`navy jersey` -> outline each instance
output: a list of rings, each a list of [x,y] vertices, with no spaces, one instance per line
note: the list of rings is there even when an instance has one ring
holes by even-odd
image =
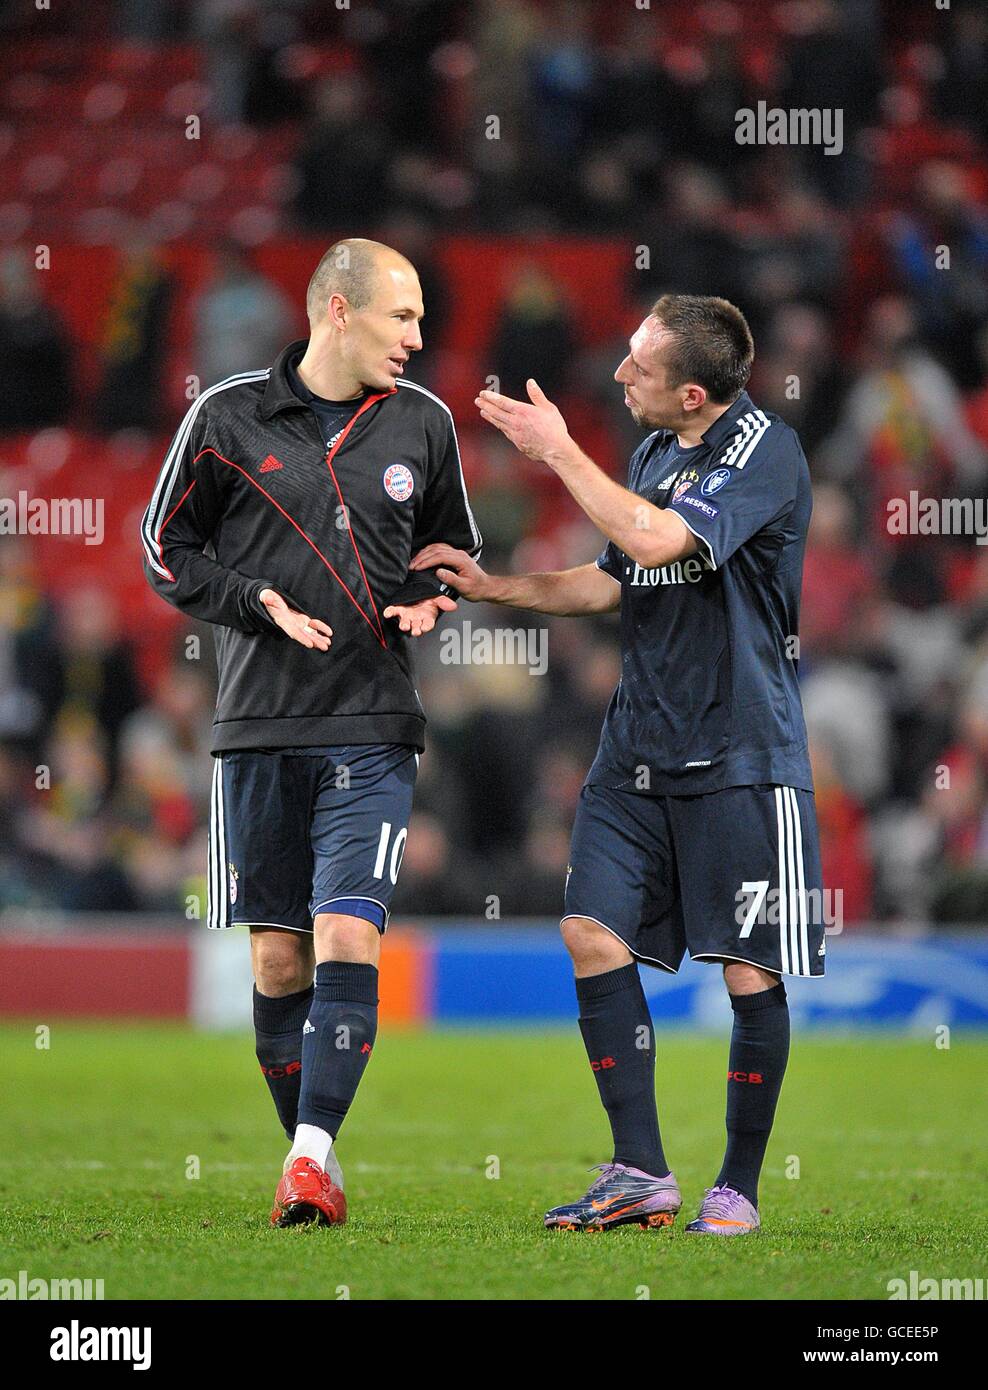
[[[799,603],[805,542],[812,504],[808,468],[796,433],[777,416],[758,409],[744,392],[692,448],[683,449],[672,431],[656,431],[636,450],[629,467],[629,488],[658,507],[675,511],[699,540],[699,549],[685,560],[646,570],[610,542],[596,564],[621,584],[622,676],[606,713],[598,754],[586,782],[651,794],[695,794],[741,785],[774,784],[813,790],[797,674]]]

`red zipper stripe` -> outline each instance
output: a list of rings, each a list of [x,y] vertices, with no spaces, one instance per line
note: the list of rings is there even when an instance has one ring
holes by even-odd
[[[349,512],[346,506],[333,466],[333,460],[358,418],[372,405],[394,392],[396,388],[391,391],[377,394],[368,398],[354,414],[326,456],[326,462],[336,490],[347,524],[347,530],[374,613],[377,624],[377,633],[382,645],[386,645],[381,621],[357,546]]]

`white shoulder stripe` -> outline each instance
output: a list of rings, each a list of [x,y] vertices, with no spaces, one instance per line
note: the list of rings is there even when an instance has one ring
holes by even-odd
[[[163,562],[157,535],[165,516],[169,499],[181,466],[182,456],[197,415],[203,403],[213,395],[237,385],[266,380],[271,373],[269,368],[234,375],[202,392],[187,412],[166,455],[159,473],[151,500],[141,521],[141,539],[150,567],[165,579],[171,576]]]
[[[398,387],[416,391],[435,401],[449,416],[454,445],[456,452],[460,483],[465,510],[473,540],[473,552],[476,559],[481,545],[481,537],[471,509],[467,492],[453,415],[448,405],[432,392],[418,384],[410,381],[399,379],[395,382]]]
[[[426,388],[417,383],[400,378],[396,380],[396,386],[400,388],[410,389],[425,395],[437,403],[452,418],[452,412],[446,403],[440,398]]]
[[[725,452],[720,461],[721,466],[730,466],[750,435],[753,415],[751,413],[739,418],[736,424],[736,428],[729,441]]]
[[[755,421],[751,431],[751,436],[735,462],[734,466],[738,469],[743,468],[758,443],[763,436],[771,427],[771,421],[759,410],[754,411]]]
[[[760,440],[771,427],[772,423],[760,409],[755,409],[743,416],[736,422],[737,428],[717,466],[743,468]]]

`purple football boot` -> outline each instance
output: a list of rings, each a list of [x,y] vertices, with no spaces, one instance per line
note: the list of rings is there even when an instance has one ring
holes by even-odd
[[[636,1224],[645,1229],[671,1225],[683,1202],[674,1174],[659,1179],[636,1168],[612,1162],[595,1166],[601,1171],[584,1196],[574,1203],[557,1207],[547,1213],[543,1224],[550,1229],[597,1232],[628,1224]]]
[[[728,1186],[714,1186],[705,1193],[698,1218],[686,1226],[686,1232],[725,1236],[737,1236],[755,1232],[761,1227],[757,1210],[740,1192]]]

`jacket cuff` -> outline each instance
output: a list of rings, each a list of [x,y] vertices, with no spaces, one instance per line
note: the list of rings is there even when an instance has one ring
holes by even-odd
[[[258,620],[258,630],[265,631],[272,629],[282,636],[282,631],[274,621],[266,605],[261,602],[259,595],[264,589],[271,589],[279,594],[289,606],[301,612],[302,610],[284,589],[275,582],[262,579],[250,581],[245,592],[246,609]]]
[[[448,587],[440,583],[433,572],[423,571],[410,574],[403,583],[387,600],[384,606],[413,604],[422,600],[436,597],[449,592]]]

